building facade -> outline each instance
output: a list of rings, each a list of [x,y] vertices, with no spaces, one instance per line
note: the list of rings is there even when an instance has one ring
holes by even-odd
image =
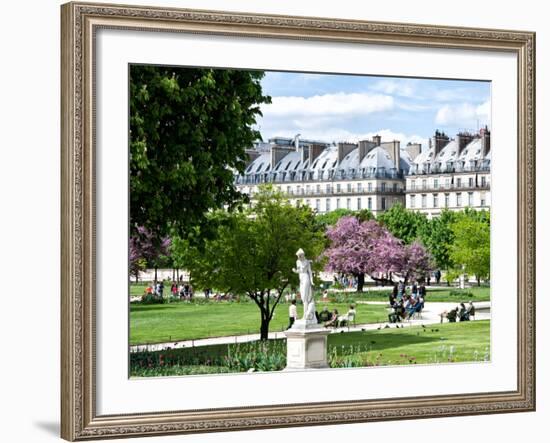
[[[292,203],[307,205],[319,213],[323,213],[342,208],[353,210],[368,209],[375,213],[383,211],[398,203],[405,204],[405,177],[409,170],[412,160],[411,152],[420,151],[420,145],[410,146],[404,150],[400,149],[399,141],[383,142],[378,135],[371,140],[363,140],[356,144],[343,142],[330,144],[318,141],[283,138],[273,138],[267,143],[261,143],[248,152],[250,161],[244,174],[236,177],[236,184],[239,191],[250,195],[252,200],[259,185],[263,183],[271,183],[286,195]]]
[[[490,169],[491,158],[490,141],[490,131],[485,128],[476,134],[461,131],[453,140],[443,133],[437,132],[430,140],[428,148],[415,158],[407,175],[405,188],[407,208],[425,213],[430,217],[439,215],[443,209],[459,211],[468,208],[481,210],[490,208],[490,184],[491,180]]]
[[[409,144],[402,150],[399,141],[382,141],[379,136],[353,143],[342,142],[329,144],[320,141],[278,137],[270,139],[268,143],[257,143],[254,148],[247,151],[249,162],[244,173],[236,176],[236,185],[239,191],[248,195],[253,200],[260,184],[271,183],[288,197],[293,204],[301,204],[309,206],[319,214],[342,208],[353,210],[369,209],[376,214],[384,211],[399,203],[410,209],[425,213],[430,217],[437,216],[443,208],[461,210],[467,207],[478,209],[490,209],[490,133],[486,128],[475,134],[461,132],[453,139],[438,131],[430,140],[427,149],[423,150],[420,144]]]

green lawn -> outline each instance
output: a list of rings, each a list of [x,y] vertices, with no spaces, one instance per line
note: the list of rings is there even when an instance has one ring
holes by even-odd
[[[329,362],[332,368],[396,365],[452,363],[457,362],[478,362],[490,360],[490,320],[484,321],[439,324],[435,326],[381,329],[380,330],[332,334],[328,336]],[[278,371],[285,367],[285,351],[284,340],[270,340],[266,345],[259,342],[236,345],[218,345],[145,353],[131,353],[131,376],[181,375],[247,371],[251,366],[257,369],[259,365],[267,365]],[[232,354],[234,361],[238,359],[238,367],[230,368],[221,364],[224,357]]]
[[[212,301],[207,303],[195,303],[179,302],[167,304],[144,305],[136,303],[130,304],[130,345],[204,338],[210,337],[258,333],[260,328],[260,312],[257,306],[251,302],[241,303]],[[384,305],[365,305],[360,304],[356,306],[357,312],[356,323],[374,323],[387,321],[387,311]],[[280,331],[286,328],[288,324],[288,304],[280,303],[270,324],[270,331]],[[327,303],[329,310],[337,309],[340,314],[345,314],[350,306],[346,303]],[[326,305],[321,302],[317,302],[319,311]],[[302,308],[299,304],[298,311],[300,317]]]
[[[462,290],[452,287],[427,287],[427,294],[426,301],[435,302],[443,302],[480,301],[490,301],[490,287],[486,286],[477,287],[477,286]],[[366,291],[362,293],[350,292],[343,292],[331,293],[331,297],[338,301],[347,302],[342,299],[374,301],[386,301],[392,290],[389,286],[388,289]],[[130,295],[133,296],[143,295],[145,290],[146,285],[142,283],[137,284],[133,283],[130,286]],[[167,296],[170,291],[170,285],[166,285],[164,291]],[[321,291],[316,291],[316,298],[320,298]],[[451,295],[452,292],[457,295]]]

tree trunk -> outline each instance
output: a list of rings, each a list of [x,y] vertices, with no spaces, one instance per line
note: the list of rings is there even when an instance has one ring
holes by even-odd
[[[261,325],[260,332],[260,340],[264,341],[268,341],[269,325],[269,320],[262,315]]]
[[[363,292],[364,285],[365,281],[365,274],[363,273],[361,273],[356,275],[357,279],[357,292]]]
[[[481,280],[479,276],[476,276],[477,284],[478,288],[480,285]]]

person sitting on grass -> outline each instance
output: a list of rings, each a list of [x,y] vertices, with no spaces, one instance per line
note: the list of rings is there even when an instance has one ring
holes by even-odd
[[[319,321],[324,324],[329,321],[330,321],[331,317],[331,313],[329,311],[327,306],[325,306],[319,315]]]
[[[329,320],[330,321],[325,322],[323,326],[328,327],[333,326],[333,327],[337,326],[338,317],[338,313],[337,309],[334,309]]]

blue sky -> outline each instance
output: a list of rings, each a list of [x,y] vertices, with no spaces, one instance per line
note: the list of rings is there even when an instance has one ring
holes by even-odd
[[[263,118],[259,118],[257,127],[265,141],[274,136],[292,137],[299,132],[303,138],[327,141],[357,141],[378,134],[385,140],[399,139],[403,146],[409,141],[427,144],[427,140],[437,128],[452,136],[462,130],[474,131],[486,125],[490,126],[490,83],[478,81],[415,79],[388,77],[277,72],[267,72],[262,82],[264,93],[272,96],[272,104],[262,106]]]

